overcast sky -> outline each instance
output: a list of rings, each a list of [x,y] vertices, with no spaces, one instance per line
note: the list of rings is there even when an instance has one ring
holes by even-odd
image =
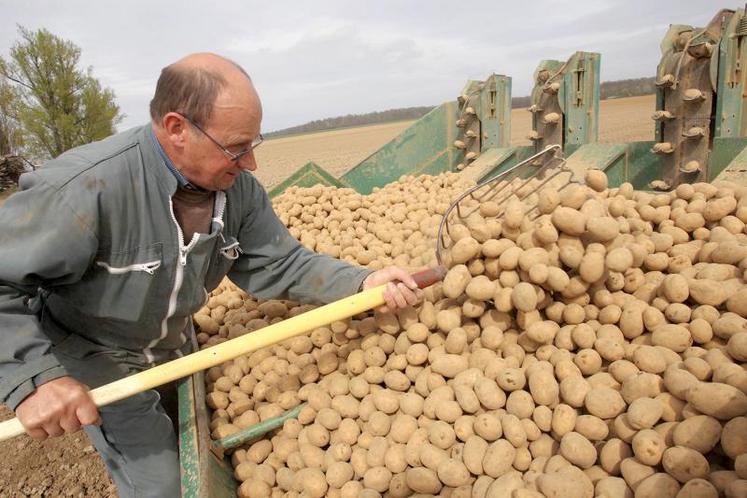
[[[513,76],[513,96],[528,95],[533,71],[540,59],[566,59],[576,50],[599,51],[602,55],[602,81],[654,75],[659,56],[659,43],[669,24],[705,25],[721,7],[737,8],[741,5],[713,0],[640,0],[428,1],[249,1],[227,0],[216,1],[92,0],[0,0],[0,55],[6,58],[18,35],[16,24],[32,29],[45,28],[81,47],[83,64],[92,66],[95,77],[112,89],[125,116],[121,129],[148,122],[147,108],[161,67],[195,50],[217,52],[241,63],[252,76],[264,103],[263,131],[271,131],[326,117],[421,105],[433,105],[456,98],[467,79],[483,79],[493,72]]]

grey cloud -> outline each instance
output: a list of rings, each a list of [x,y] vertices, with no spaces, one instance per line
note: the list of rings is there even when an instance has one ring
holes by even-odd
[[[148,121],[147,107],[161,67],[195,50],[223,53],[245,66],[252,75],[265,104],[264,130],[277,129],[324,117],[406,106],[436,104],[455,97],[468,79],[482,79],[493,71],[513,76],[513,95],[525,95],[530,91],[532,72],[540,59],[569,57],[576,49],[602,52],[602,80],[653,75],[659,58],[659,41],[670,23],[706,24],[721,5],[713,0],[548,0],[525,2],[486,0],[458,3],[450,0],[353,2],[340,0],[262,2],[227,0],[217,3],[191,0],[155,2],[140,0],[125,2],[58,1],[48,0],[25,1],[0,0],[0,54],[6,56],[17,36],[16,23],[32,29],[43,27],[81,46],[84,64],[93,66],[94,74],[115,91],[118,103],[127,116],[122,129]]]

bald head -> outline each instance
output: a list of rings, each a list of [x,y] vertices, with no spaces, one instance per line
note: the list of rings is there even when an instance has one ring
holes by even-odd
[[[210,119],[217,104],[224,105],[234,100],[250,101],[259,106],[259,100],[250,78],[244,69],[233,61],[212,53],[195,53],[185,57],[163,69],[158,81],[155,94],[150,104],[150,112],[153,123],[159,123],[168,112],[176,112],[184,115],[199,125],[206,125]]]

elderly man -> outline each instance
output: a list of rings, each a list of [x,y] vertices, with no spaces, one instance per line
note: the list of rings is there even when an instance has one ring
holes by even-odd
[[[179,470],[175,433],[155,391],[150,391],[97,410],[87,390],[189,352],[194,331],[189,317],[204,304],[208,293],[227,275],[236,285],[261,298],[283,297],[302,302],[329,302],[374,285],[388,283],[385,295],[389,310],[417,302],[416,284],[403,269],[393,268],[371,272],[304,249],[276,218],[264,189],[250,173],[257,167],[252,150],[260,143],[261,103],[249,77],[239,66],[214,54],[193,54],[163,69],[150,107],[152,123],[70,151],[22,178],[20,189],[0,210],[0,399],[14,410],[29,435],[40,440],[85,428],[112,475],[121,497],[170,497],[179,495]]]

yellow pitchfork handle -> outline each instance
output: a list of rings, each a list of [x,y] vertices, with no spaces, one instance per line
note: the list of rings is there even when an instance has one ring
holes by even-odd
[[[101,407],[220,364],[257,350],[286,340],[339,320],[342,320],[385,304],[383,293],[386,286],[381,285],[309,311],[244,335],[107,384],[90,391],[90,395],[96,406]],[[441,266],[419,272],[412,275],[421,290],[444,278],[445,271]],[[14,418],[0,423],[0,442],[25,433],[24,428],[18,419]]]

